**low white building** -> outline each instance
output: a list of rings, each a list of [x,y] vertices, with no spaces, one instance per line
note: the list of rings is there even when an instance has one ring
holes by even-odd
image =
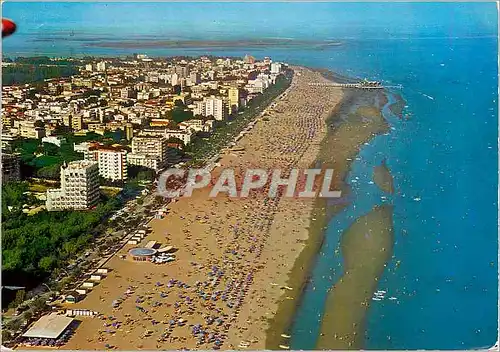
[[[172,130],[166,129],[164,134],[167,139],[167,140],[172,137],[180,139],[184,144],[184,145],[188,145],[192,141],[193,131],[189,129],[183,130]]]
[[[127,163],[130,165],[140,166],[148,168],[157,171],[161,169],[162,168],[162,164],[160,161],[158,157],[145,155],[146,154],[140,154],[130,153],[128,154],[127,155]]]
[[[61,147],[61,143],[63,143],[67,140],[64,137],[60,136],[47,136],[42,138],[42,143],[48,143],[53,144],[59,147]]]

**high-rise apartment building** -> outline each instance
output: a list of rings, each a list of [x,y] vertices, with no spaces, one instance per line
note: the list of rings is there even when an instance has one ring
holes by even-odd
[[[103,60],[102,62],[97,63],[97,66],[96,64],[97,71],[102,71],[100,72],[106,71],[106,64]]]
[[[85,210],[97,204],[99,200],[99,171],[97,162],[85,160],[80,160],[64,164],[61,168],[61,188],[48,190],[46,204],[47,210],[51,211],[74,210]]]
[[[230,112],[232,113],[237,111],[239,107],[239,100],[240,98],[239,89],[235,87],[231,87],[228,91],[229,109]]]
[[[145,166],[157,170],[166,166],[167,162],[167,151],[168,145],[166,137],[159,137],[137,136],[132,138],[132,153],[127,155],[127,160],[129,164],[134,165]]]
[[[204,99],[205,105],[205,116],[213,116],[216,120],[220,121],[224,120],[227,114],[227,107],[226,102],[222,99],[212,96],[213,97],[206,98]]]
[[[121,148],[103,147],[99,147],[96,151],[99,170],[99,175],[104,178],[113,181],[125,181],[127,178],[127,151]]]

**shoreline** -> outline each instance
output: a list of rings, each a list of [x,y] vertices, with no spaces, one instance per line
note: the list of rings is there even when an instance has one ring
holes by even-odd
[[[301,303],[305,287],[315,263],[315,258],[320,250],[325,238],[327,226],[330,220],[349,204],[350,187],[346,182],[346,178],[351,168],[352,161],[359,152],[363,144],[379,134],[389,131],[389,126],[382,115],[382,108],[388,101],[387,97],[388,93],[385,89],[374,94],[379,97],[372,102],[371,109],[363,106],[363,95],[373,95],[373,92],[359,91],[348,91],[342,100],[334,110],[327,121],[329,126],[328,131],[323,140],[320,152],[315,162],[316,166],[332,168],[338,171],[334,174],[333,189],[340,189],[346,201],[340,204],[333,204],[325,199],[317,198],[309,220],[317,219],[309,229],[309,236],[305,246],[297,258],[292,270],[290,271],[288,283],[298,287],[291,293],[298,303],[293,306],[285,300],[281,300],[278,310],[269,327],[267,332],[266,349],[278,349],[279,345],[287,345],[287,340],[280,335],[285,334],[290,335],[289,331],[292,326],[295,313]],[[339,127],[348,125],[347,121],[340,121],[347,115],[351,115],[354,108],[355,112],[363,107],[361,114],[381,119],[378,124],[374,124],[368,134],[360,138],[348,148],[348,154],[342,163],[328,156],[328,150],[335,146],[336,135]],[[339,78],[344,82],[355,80],[324,69],[315,69],[324,77],[331,81]]]

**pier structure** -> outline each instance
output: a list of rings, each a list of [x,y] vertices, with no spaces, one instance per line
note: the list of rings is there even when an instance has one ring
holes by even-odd
[[[344,88],[367,89],[375,89],[392,88],[396,88],[401,89],[403,85],[388,86],[384,86],[379,82],[361,81],[363,82],[353,83],[333,83],[335,82],[329,83],[309,83],[310,86],[333,87]]]

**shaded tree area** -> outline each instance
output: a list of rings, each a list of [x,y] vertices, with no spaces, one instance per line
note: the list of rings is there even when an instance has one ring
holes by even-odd
[[[184,105],[176,105],[172,110],[167,113],[167,118],[172,120],[178,123],[188,120],[193,119],[193,112],[189,110],[185,110],[185,109]]]
[[[93,209],[86,211],[73,211],[53,212],[43,211],[30,216],[22,212],[22,205],[28,201],[27,196],[28,186],[27,182],[7,183],[2,186],[3,201],[2,206],[2,275],[12,278],[27,276],[43,278],[49,275],[52,270],[62,265],[66,260],[75,255],[92,241],[101,229],[102,224],[109,214],[121,205],[121,200],[117,197],[107,199],[103,198],[101,203]]]
[[[14,148],[16,152],[20,153],[21,171],[23,177],[35,177],[52,179],[57,180],[60,174],[60,168],[63,163],[82,159],[84,154],[74,152],[72,143],[65,142],[61,143],[61,147],[50,143],[42,143],[41,140],[33,139],[21,139],[14,142]]]
[[[153,181],[155,178],[155,171],[151,169],[141,166],[133,165],[129,165],[127,171],[128,178],[129,182],[149,181]]]
[[[51,62],[51,66],[44,66],[40,64],[20,64],[5,66],[2,69],[2,80],[4,85],[16,85],[35,82],[41,82],[45,79],[67,77],[78,74],[79,71],[77,67],[70,64],[62,64]]]

